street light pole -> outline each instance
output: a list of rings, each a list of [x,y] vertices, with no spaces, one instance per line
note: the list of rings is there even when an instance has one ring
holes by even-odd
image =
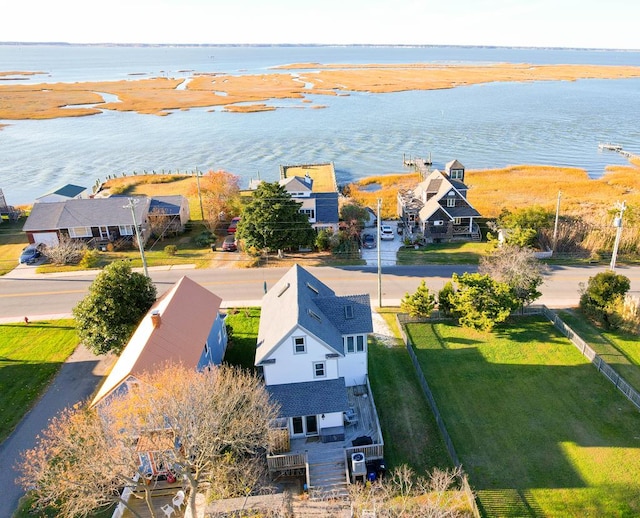
[[[626,210],[626,206],[625,202],[623,202],[618,204],[619,211],[619,215],[614,219],[614,224],[613,226],[617,228],[616,235],[610,266],[610,271],[615,272],[616,261],[622,230],[622,223],[624,211]]]
[[[561,191],[558,192],[555,219],[554,229],[553,240],[552,249],[552,253],[555,253],[557,241],[558,224],[559,214],[561,195]]]
[[[133,198],[128,198],[129,202],[128,205],[125,205],[124,208],[130,208],[132,216],[134,228],[137,240],[142,262],[144,274],[147,277],[149,277],[146,260],[144,253],[144,248],[136,219],[134,207],[139,202]]]

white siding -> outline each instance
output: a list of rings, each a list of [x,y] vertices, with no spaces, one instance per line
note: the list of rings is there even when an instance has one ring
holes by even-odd
[[[276,359],[274,364],[266,363],[263,368],[264,376],[266,385],[273,385],[331,379],[335,379],[339,377],[336,358],[326,358],[326,355],[335,352],[322,343],[302,330],[298,328],[285,337],[278,348],[269,355],[268,359]],[[293,337],[305,336],[306,353],[294,354],[294,346]],[[325,362],[325,377],[319,378],[314,377],[314,367],[315,362]]]
[[[367,352],[345,354],[345,357],[339,358],[338,362],[339,364],[339,370],[338,377],[344,377],[346,386],[350,386],[366,384],[365,380],[367,373]]]

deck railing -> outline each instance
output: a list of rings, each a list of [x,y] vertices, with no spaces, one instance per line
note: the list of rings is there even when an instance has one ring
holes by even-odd
[[[346,454],[347,459],[351,459],[351,455],[354,453],[363,453],[366,459],[380,459],[384,457],[384,444],[372,444],[370,445],[354,446],[345,448]]]
[[[272,455],[267,455],[267,462],[269,471],[278,471],[297,468],[304,468],[307,463],[307,453],[290,453],[292,454]]]

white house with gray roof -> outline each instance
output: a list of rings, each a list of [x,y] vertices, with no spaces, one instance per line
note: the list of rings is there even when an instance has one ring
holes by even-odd
[[[286,419],[291,437],[319,436],[325,442],[344,435],[343,413],[349,409],[347,387],[367,384],[367,337],[373,330],[369,295],[354,295],[340,296],[301,266],[295,264],[263,297],[255,361],[255,365],[261,369],[267,389],[281,407],[280,417]]]

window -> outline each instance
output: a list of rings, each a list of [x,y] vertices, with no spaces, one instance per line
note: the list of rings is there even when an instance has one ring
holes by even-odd
[[[453,198],[447,198],[447,207],[455,207],[456,203],[456,202],[455,198],[451,197]]]
[[[462,218],[458,217],[457,217],[455,218],[454,219],[454,225],[458,226],[462,224]]]
[[[119,225],[119,229],[120,235],[133,235],[134,232],[133,225]]]
[[[303,337],[295,337],[294,340],[294,353],[297,354],[301,354],[306,353],[306,347],[305,338]]]
[[[347,353],[351,353],[355,352],[354,336],[346,336],[345,339],[346,345],[346,349]]]
[[[359,352],[364,352],[365,348],[365,337],[362,335],[358,335],[356,338],[356,351]]]
[[[462,180],[464,176],[464,170],[460,169],[450,170],[450,177],[453,179],[457,179]]]
[[[354,317],[353,307],[352,305],[348,305],[344,307],[345,313],[345,318],[348,319],[353,319]]]
[[[313,209],[301,209],[300,212],[304,214],[310,219],[315,219],[315,210]]]
[[[73,227],[68,229],[69,231],[69,235],[71,238],[92,237],[91,227]]]
[[[434,226],[443,226],[444,222],[441,220],[435,220],[433,223]]]
[[[314,362],[313,365],[314,372],[314,376],[315,378],[324,377],[326,376],[326,371],[325,362]]]

